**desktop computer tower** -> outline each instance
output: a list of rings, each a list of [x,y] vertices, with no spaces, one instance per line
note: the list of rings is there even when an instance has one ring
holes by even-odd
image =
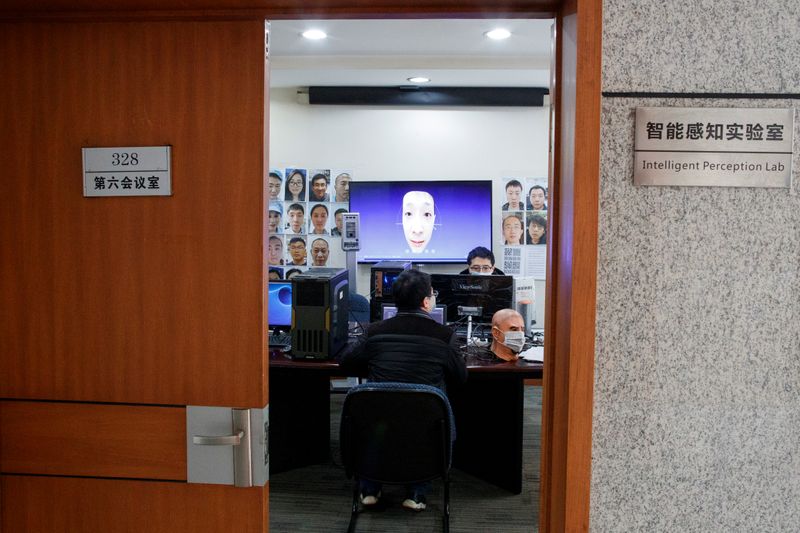
[[[394,302],[394,298],[392,292],[392,284],[398,275],[405,270],[412,268],[411,262],[405,261],[382,261],[374,264],[371,268],[370,277],[370,321],[373,322],[381,320],[382,314],[382,306],[385,304],[390,304]]]
[[[292,354],[294,358],[311,359],[331,359],[346,344],[348,337],[349,296],[348,273],[347,269],[325,268],[312,268],[293,278],[292,307]]]

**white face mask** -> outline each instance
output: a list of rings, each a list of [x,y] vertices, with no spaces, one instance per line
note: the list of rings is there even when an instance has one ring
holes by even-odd
[[[505,331],[504,334],[504,341],[501,343],[515,353],[519,353],[522,349],[524,345],[525,341],[525,336],[524,332],[520,331]]]
[[[492,272],[484,272],[482,271],[478,272],[470,271],[471,276],[472,275],[479,276],[491,276],[492,274]]]

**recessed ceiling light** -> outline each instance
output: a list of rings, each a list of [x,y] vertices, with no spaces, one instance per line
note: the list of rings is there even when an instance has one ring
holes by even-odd
[[[406,80],[412,83],[426,83],[430,82],[430,79],[425,77],[411,77]]]
[[[311,40],[319,40],[324,39],[328,36],[324,31],[317,29],[310,29],[303,32],[302,35],[305,38]]]
[[[496,40],[501,40],[509,38],[511,36],[511,32],[505,29],[501,28],[497,28],[492,30],[485,33],[485,36],[491,39]]]

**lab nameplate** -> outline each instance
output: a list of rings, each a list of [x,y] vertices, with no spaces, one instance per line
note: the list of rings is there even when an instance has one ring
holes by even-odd
[[[640,107],[636,109],[634,179],[635,185],[754,187],[788,188],[791,184],[793,113],[791,109],[760,108],[670,108]]]

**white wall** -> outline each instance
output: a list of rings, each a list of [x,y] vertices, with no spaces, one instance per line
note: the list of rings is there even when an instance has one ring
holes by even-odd
[[[449,108],[429,108],[307,105],[298,103],[295,89],[270,89],[270,167],[341,168],[352,170],[354,180],[401,180],[494,179],[494,204],[499,205],[504,193],[501,177],[546,177],[548,170],[548,108],[469,107]],[[493,250],[498,256],[502,245],[498,210],[493,215]],[[537,285],[537,323],[543,325],[544,283]],[[429,265],[420,268],[432,272],[457,272],[464,268],[459,265]],[[358,292],[367,293],[369,268],[362,265],[359,269]]]

